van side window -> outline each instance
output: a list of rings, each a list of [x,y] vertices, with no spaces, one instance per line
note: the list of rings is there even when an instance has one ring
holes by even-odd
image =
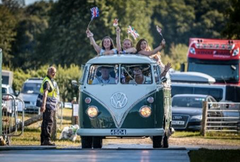
[[[104,64],[100,65],[91,65],[89,69],[88,80],[88,82],[86,83],[94,85],[95,84],[117,84],[119,79],[118,80],[119,72],[119,67],[116,63],[116,65],[110,64]]]
[[[158,65],[154,65],[153,67],[154,75],[155,82],[158,84],[160,84],[161,81],[160,76],[161,72],[159,66]]]
[[[149,64],[125,64],[121,65],[121,83],[124,84],[152,84],[152,80],[151,67]]]

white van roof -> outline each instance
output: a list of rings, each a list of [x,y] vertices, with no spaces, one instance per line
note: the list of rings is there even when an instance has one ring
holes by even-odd
[[[91,59],[86,63],[89,64],[113,64],[124,63],[128,64],[137,63],[145,63],[152,64],[150,63],[155,63],[157,62],[147,56],[132,54],[118,54],[116,55],[109,55],[101,56],[97,56]]]
[[[175,72],[175,71],[170,73],[171,81],[174,82],[180,82],[197,83],[205,83],[212,84],[216,82],[215,78],[212,77],[206,74],[198,72]]]

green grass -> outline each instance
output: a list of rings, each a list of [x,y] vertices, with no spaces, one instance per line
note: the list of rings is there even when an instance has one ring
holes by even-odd
[[[40,145],[40,139],[41,129],[40,127],[42,122],[41,121],[24,128],[24,133],[20,136],[11,138],[11,145]],[[65,146],[80,146],[80,137],[78,136],[75,142],[73,142],[69,140],[59,140],[59,139],[61,132],[61,131],[64,127],[72,125],[71,123],[71,119],[72,109],[63,109],[63,118],[62,125],[57,132],[57,140],[55,141],[56,145]],[[27,114],[26,113],[25,120],[30,118],[32,116]]]
[[[240,150],[215,150],[201,149],[199,150],[194,150],[189,152],[190,161],[193,162],[239,162],[240,160]]]

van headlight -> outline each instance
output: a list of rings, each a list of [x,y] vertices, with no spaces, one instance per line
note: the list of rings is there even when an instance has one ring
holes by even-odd
[[[145,105],[141,107],[139,111],[140,115],[145,118],[149,117],[151,114],[151,108],[148,106]]]
[[[88,116],[92,118],[97,116],[98,114],[98,110],[96,106],[89,106],[87,110],[86,111],[88,115]]]

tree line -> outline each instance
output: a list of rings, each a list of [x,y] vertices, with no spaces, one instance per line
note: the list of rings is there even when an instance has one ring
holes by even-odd
[[[112,24],[115,18],[119,18],[119,25],[122,31],[121,36],[122,39],[128,37],[127,28],[130,24],[138,32],[140,36],[137,40],[133,40],[135,45],[140,38],[146,38],[153,49],[160,43],[161,39],[155,28],[156,25],[160,26],[167,44],[163,52],[161,50],[161,56],[164,63],[171,62],[174,69],[179,70],[181,62],[186,62],[186,58],[189,38],[193,37],[210,38],[235,39],[240,39],[240,31],[239,22],[240,0],[232,0],[228,1],[224,0],[157,0],[127,0],[76,0],[72,1],[66,0],[51,1],[47,2],[41,1],[25,7],[19,6],[15,0],[2,0],[2,4],[0,4],[0,46],[3,50],[3,65],[13,70],[20,69],[24,72],[31,70],[35,71],[43,66],[53,64],[68,68],[72,65],[79,66],[96,55],[96,54],[87,37],[85,32],[88,24],[91,18],[90,8],[97,6],[100,11],[100,16],[94,19],[90,26],[90,30],[94,33],[94,37],[99,44],[102,38],[107,35],[111,36],[115,41],[116,33],[115,28]]]

